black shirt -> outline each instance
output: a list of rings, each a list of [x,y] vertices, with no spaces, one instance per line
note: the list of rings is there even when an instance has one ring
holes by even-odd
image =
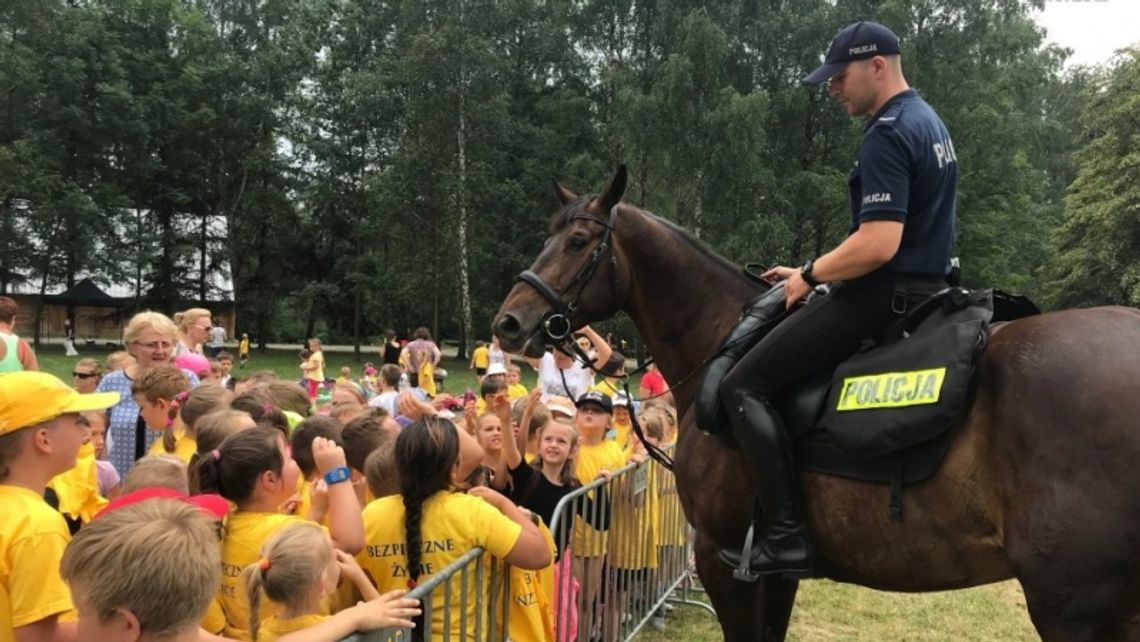
[[[851,207],[851,232],[856,231],[863,221],[888,220],[902,222],[904,226],[900,248],[885,268],[892,273],[941,278],[949,273],[955,233],[956,188],[958,175],[956,154],[947,129],[933,109],[912,90],[907,90],[891,98],[870,120],[865,128],[857,161],[849,176]]]
[[[578,490],[581,486],[559,486],[549,481],[546,476],[524,461],[518,467],[510,470],[513,486],[511,494],[511,500],[539,515],[548,527],[552,525],[555,509],[563,497]],[[590,497],[596,493],[590,493],[577,504],[577,514],[597,530],[607,530],[609,526],[609,502],[603,485],[598,491],[595,498]],[[566,547],[574,520],[563,518],[560,522],[557,533],[552,532],[558,551],[558,558]]]
[[[389,342],[384,343],[383,360],[383,364],[394,364],[398,365],[401,348],[398,344],[393,344]]]

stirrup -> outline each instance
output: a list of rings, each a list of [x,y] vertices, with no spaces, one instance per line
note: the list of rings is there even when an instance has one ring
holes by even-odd
[[[733,578],[738,581],[749,583],[755,583],[759,578],[759,574],[751,570],[751,564],[752,548],[755,532],[755,519],[750,524],[745,537],[743,548],[741,552],[740,563],[733,571]]]

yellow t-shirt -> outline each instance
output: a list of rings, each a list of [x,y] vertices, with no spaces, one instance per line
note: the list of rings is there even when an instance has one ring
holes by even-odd
[[[250,343],[248,339],[242,338],[239,343],[239,355],[244,355],[249,353],[250,347]]]
[[[510,600],[507,617],[509,638],[512,642],[546,642],[554,640],[554,568],[552,564],[543,569],[537,570],[526,570],[514,567],[510,567]],[[539,529],[553,556],[556,549],[553,537],[546,525],[539,522]],[[496,615],[504,612],[500,603],[496,608]],[[499,630],[495,639],[503,639]],[[501,596],[504,592],[500,590],[496,593]],[[501,625],[501,621],[497,620],[497,624]]]
[[[594,445],[581,444],[579,448],[576,476],[583,486],[593,481],[601,470],[614,472],[626,464],[626,456],[619,445],[613,441],[604,440],[598,444]],[[607,542],[607,534],[590,527],[578,516],[575,520],[574,534],[571,548],[574,555],[584,557],[595,557],[605,554]],[[590,496],[596,496],[595,492]]]
[[[610,535],[611,547],[609,562],[614,568],[629,569],[656,569],[658,564],[658,547],[660,543],[660,501],[656,465],[645,464],[627,475],[624,480],[616,485],[617,491],[612,499],[613,507]],[[639,478],[644,484],[642,491],[635,494],[633,490]]]
[[[222,544],[222,578],[217,597],[226,617],[224,637],[250,642],[249,619],[249,606],[244,583],[241,576],[244,569],[260,559],[262,546],[281,529],[290,524],[307,522],[303,518],[292,515],[238,511],[230,514],[225,525],[225,538]],[[263,599],[260,614],[262,621],[279,611],[274,605]]]
[[[312,368],[306,371],[305,376],[308,379],[323,382],[325,378],[324,372],[325,362],[322,351],[317,351],[312,353],[308,361],[308,365]]]
[[[214,635],[221,635],[225,628],[226,624],[226,618],[216,594],[211,600],[205,614],[200,622],[201,628]]]
[[[601,382],[593,386],[592,390],[600,392],[612,398],[621,390],[616,384],[612,383],[607,379],[603,379]]]
[[[48,487],[54,490],[59,500],[59,512],[71,518],[87,524],[109,501],[99,495],[98,472],[93,446],[85,443],[79,450],[75,467],[70,470],[55,477],[48,482]]]
[[[272,642],[285,635],[311,627],[327,619],[329,615],[307,614],[292,618],[282,619],[276,615],[268,617],[260,623],[258,635],[258,642]]]
[[[197,451],[197,446],[196,437],[192,437],[186,436],[184,429],[175,431],[175,447],[174,452],[167,452],[161,439],[155,442],[148,451],[148,455],[170,455],[178,458],[188,465],[192,457]]]
[[[509,384],[507,389],[508,391],[508,397],[511,402],[528,395],[528,389],[523,384],[519,383],[520,384]]]
[[[472,358],[475,368],[486,369],[489,365],[489,350],[485,346],[476,348],[473,352]]]
[[[3,508],[3,517],[0,521],[0,642],[15,642],[13,628],[29,625],[54,615],[62,615],[72,612],[70,592],[58,573],[59,564],[70,537],[64,518],[47,504],[39,494],[21,487],[0,484],[0,504]]]
[[[495,558],[504,558],[518,541],[523,528],[485,501],[470,495],[443,491],[426,500],[422,508],[421,534],[423,550],[418,581],[422,583],[476,546],[481,546]],[[405,550],[405,514],[402,496],[392,495],[372,501],[363,511],[366,547],[357,559],[374,580],[380,593],[398,589],[408,589],[409,578]],[[468,604],[466,622],[469,628],[464,637],[473,641],[474,632],[476,591],[474,566],[467,573]],[[433,592],[432,635],[441,635],[443,630],[443,586]],[[461,574],[457,573],[450,581],[452,600],[458,600],[461,593]],[[452,635],[460,629],[460,612],[454,608],[450,624]],[[486,597],[489,591],[490,569],[485,569],[483,586],[477,588]]]
[[[614,441],[625,451],[629,450],[630,446],[630,437],[632,430],[632,424],[630,423],[623,424],[614,422],[613,429],[615,433],[615,437]]]

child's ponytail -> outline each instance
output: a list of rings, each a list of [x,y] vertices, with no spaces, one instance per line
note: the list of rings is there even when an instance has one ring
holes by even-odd
[[[260,604],[261,596],[265,582],[265,574],[268,570],[268,560],[263,560],[248,566],[242,571],[242,576],[246,589],[249,607],[249,627],[251,638],[254,642],[257,642],[260,625]],[[263,569],[262,563],[266,564]]]
[[[430,416],[416,421],[402,431],[396,441],[395,447],[401,493],[405,510],[405,547],[410,590],[414,588],[420,575],[422,551],[422,530],[423,504],[436,493],[448,490],[451,484],[451,474],[459,454],[459,439],[457,429],[450,421]],[[414,639],[423,639],[424,624],[421,615],[417,620],[417,627],[412,631]]]

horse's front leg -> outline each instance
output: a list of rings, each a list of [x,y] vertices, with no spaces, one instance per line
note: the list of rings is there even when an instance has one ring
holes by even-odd
[[[695,543],[696,564],[701,583],[708,594],[717,613],[726,642],[781,642],[785,639],[799,581],[786,579],[776,576],[766,576],[757,582],[747,583],[733,579],[731,568],[718,558],[720,546],[697,531]]]

